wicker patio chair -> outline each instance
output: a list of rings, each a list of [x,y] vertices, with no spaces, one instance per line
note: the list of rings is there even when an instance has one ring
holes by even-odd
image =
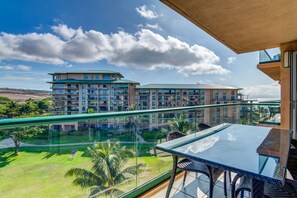
[[[211,128],[212,127],[204,123],[199,123],[198,126],[198,130],[201,131]],[[227,171],[225,171],[224,174],[224,185],[226,185],[227,179],[226,181],[227,177],[227,173],[229,176],[229,181],[231,184],[231,172]],[[228,188],[224,187],[224,193],[226,197],[227,195],[227,189]]]
[[[183,181],[183,186],[185,185],[186,177],[188,172],[193,172],[200,173],[206,175],[209,179],[210,180],[209,184],[209,197],[212,198],[213,196],[213,189],[216,182],[220,176],[224,171],[223,169],[215,168],[202,163],[191,160],[189,159],[186,158],[182,159],[177,159],[177,168],[181,170],[185,171]],[[178,131],[173,131],[169,133],[167,137],[167,141],[169,141],[185,136],[185,135]],[[226,183],[224,183],[225,195],[226,197],[227,195],[227,188]]]
[[[269,183],[265,183],[264,186],[264,197],[267,198],[296,198],[297,196],[297,180],[286,179],[285,182],[284,186],[280,187]],[[241,192],[241,198],[245,197],[244,196],[244,191],[251,192],[251,189],[252,181],[250,178],[246,177],[241,177],[242,179],[240,182],[239,187],[235,190],[236,189],[232,189],[233,192],[232,197],[237,197]],[[234,187],[232,183],[232,188],[234,188]]]
[[[198,127],[199,131],[202,131],[206,129],[207,129],[212,127],[208,125],[203,123],[199,123],[201,124],[198,124]]]
[[[264,189],[264,195],[267,197],[297,197],[297,140],[293,139],[291,141],[290,155],[289,153],[287,168],[292,176],[293,180],[289,179],[286,179],[286,181],[285,185],[281,188],[273,186],[274,185],[265,184]],[[237,197],[241,192],[241,197],[245,196],[244,195],[244,191],[252,192],[251,191],[252,182],[250,178],[239,175],[236,175],[232,182],[231,187],[232,198]],[[236,187],[236,182],[241,178],[240,182],[237,188]]]

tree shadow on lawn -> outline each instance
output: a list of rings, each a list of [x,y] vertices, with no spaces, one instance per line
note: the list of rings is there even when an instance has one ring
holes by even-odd
[[[1,151],[0,152],[0,168],[2,168],[8,165],[13,161],[16,160],[16,156],[14,155],[14,151],[10,149],[6,149]]]
[[[74,149],[78,149],[78,151],[83,152],[82,157],[89,157],[87,150],[88,145],[74,145],[72,146],[44,146],[24,147],[20,147],[20,152],[35,153],[46,153],[46,155],[42,158],[44,159],[48,159],[54,156],[55,155],[63,155],[67,154],[70,156],[73,150]]]

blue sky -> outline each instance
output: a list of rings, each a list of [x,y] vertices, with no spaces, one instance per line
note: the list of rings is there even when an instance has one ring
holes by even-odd
[[[54,0],[48,1],[32,0],[28,1],[16,0],[1,1],[0,12],[0,87],[7,87],[37,89],[49,89],[50,85],[46,83],[51,77],[46,73],[71,70],[104,69],[119,71],[128,79],[140,82],[141,84],[154,83],[191,83],[222,84],[243,87],[250,98],[279,98],[279,85],[257,69],[258,57],[258,52],[238,55],[159,1],[148,1],[130,0],[126,1],[98,0],[81,1],[73,0]]]

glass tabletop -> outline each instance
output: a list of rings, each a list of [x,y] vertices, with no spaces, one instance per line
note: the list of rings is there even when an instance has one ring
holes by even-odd
[[[260,180],[269,180],[278,184],[283,185],[290,144],[290,131],[288,130],[265,127],[234,124],[222,124],[215,127],[180,138],[172,141],[159,144],[156,148],[170,153],[202,162],[216,167],[220,167],[225,169],[253,177]]]

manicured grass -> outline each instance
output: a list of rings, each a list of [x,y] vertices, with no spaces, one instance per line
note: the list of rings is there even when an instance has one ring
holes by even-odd
[[[58,138],[56,137],[49,141],[48,139],[43,139],[31,138],[26,139],[23,141],[24,143],[40,145],[53,144],[62,144],[77,143],[92,142],[89,138],[88,136],[62,136]]]
[[[19,156],[13,156],[12,150],[5,150],[0,153],[0,191],[1,197],[20,197],[24,198],[41,197],[87,197],[88,193],[88,190],[82,190],[80,187],[72,185],[73,178],[65,178],[64,175],[66,171],[73,167],[79,167],[87,169],[90,169],[91,160],[88,154],[85,150],[87,146],[76,146],[79,150],[75,155],[73,159],[70,158],[70,154],[73,148],[74,147],[59,147],[55,148],[41,147],[25,147],[20,150]],[[138,178],[138,185],[142,184],[147,181],[152,179],[169,169],[171,165],[171,156],[164,157],[147,156],[145,157],[137,157],[137,163],[143,163],[147,166]],[[119,188],[125,192],[136,187],[136,180],[120,185]],[[129,165],[136,164],[136,158],[133,158],[129,161]]]
[[[24,143],[40,145],[51,144],[61,144],[76,143],[80,143],[98,141],[105,141],[109,139],[128,142],[134,142],[135,138],[129,134],[120,134],[122,135],[116,134],[118,135],[105,134],[100,132],[92,133],[90,137],[88,132],[84,131],[77,131],[73,133],[71,131],[69,135],[64,132],[61,132],[61,134],[57,134],[60,132],[55,132],[53,136],[51,138],[51,135],[37,137],[39,136],[24,139],[23,141]],[[47,137],[50,136],[50,138]]]
[[[86,157],[82,157],[83,152],[79,151],[77,152],[75,157],[71,160],[69,158],[70,154],[63,154],[59,155],[55,154],[50,156],[48,152],[33,153],[31,152],[22,151],[17,157],[14,156],[7,158],[8,164],[0,168],[0,175],[1,179],[0,186],[0,191],[1,197],[26,197],[30,198],[35,197],[87,197],[88,192],[83,190],[78,187],[71,185],[71,178],[65,178],[64,175],[69,168],[76,167],[89,168],[90,164],[90,158]],[[8,152],[2,156],[2,159],[12,154],[12,152]]]

